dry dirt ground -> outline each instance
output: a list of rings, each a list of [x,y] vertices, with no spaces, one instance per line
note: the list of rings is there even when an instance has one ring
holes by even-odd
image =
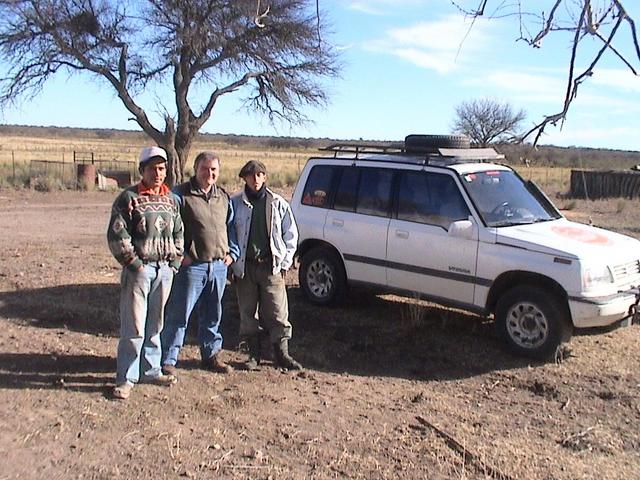
[[[235,371],[225,377],[200,370],[193,335],[182,357],[179,383],[172,388],[138,385],[127,403],[111,399],[115,367],[119,267],[108,252],[104,235],[113,193],[62,192],[45,194],[2,190],[0,196],[3,254],[0,260],[0,479],[115,478],[249,478],[253,479],[354,478],[640,479],[640,348],[640,325],[573,338],[562,361],[538,365],[504,353],[489,321],[427,304],[421,310],[406,299],[355,290],[344,307],[329,309],[313,307],[304,301],[293,274],[289,280],[293,330],[292,353],[308,368],[299,374],[277,371],[268,361],[258,372]],[[638,236],[638,202],[628,202],[620,213],[620,202],[578,202],[570,213]],[[224,321],[226,357],[237,367],[245,357],[238,348],[235,291],[227,288]]]

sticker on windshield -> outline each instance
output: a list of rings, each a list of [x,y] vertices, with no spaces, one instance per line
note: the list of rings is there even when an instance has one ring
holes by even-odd
[[[584,243],[600,245],[609,245],[613,244],[612,240],[607,236],[597,231],[586,227],[568,226],[554,226],[550,228],[556,234]]]

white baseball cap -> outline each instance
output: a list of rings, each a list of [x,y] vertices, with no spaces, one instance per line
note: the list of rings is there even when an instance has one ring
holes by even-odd
[[[167,161],[167,156],[166,151],[162,148],[155,146],[147,147],[143,148],[140,154],[139,159],[139,165],[140,167],[149,161],[155,158],[161,158]]]

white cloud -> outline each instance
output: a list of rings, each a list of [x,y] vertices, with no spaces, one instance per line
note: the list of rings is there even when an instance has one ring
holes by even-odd
[[[375,15],[379,16],[386,15],[396,10],[400,7],[405,7],[413,5],[427,4],[430,0],[354,0],[346,2],[346,9],[352,10],[371,15]]]
[[[519,93],[525,92],[543,98],[547,98],[551,101],[557,101],[559,91],[563,94],[565,85],[562,78],[558,76],[551,76],[534,72],[529,73],[525,72],[501,72],[490,72],[475,82],[480,85],[491,85],[494,89],[506,90],[510,92]]]
[[[632,73],[630,70],[622,69],[596,69],[594,72],[592,77],[589,81],[596,85],[614,88],[629,92],[640,93],[640,78]]]
[[[419,67],[430,69],[442,74],[452,71],[456,66],[455,57],[442,52],[436,52],[432,53],[413,48],[398,48],[390,51],[394,55],[404,59]]]
[[[461,15],[449,15],[432,22],[422,22],[403,28],[395,28],[388,30],[383,38],[370,41],[365,45],[366,49],[390,54],[408,61],[419,67],[435,70],[440,73],[446,73],[455,69],[467,54],[486,48],[490,40],[485,27],[486,22],[480,21],[473,25]]]
[[[474,79],[463,81],[464,85],[481,87],[485,91],[500,92],[520,104],[528,105],[535,104],[555,104],[554,113],[561,110],[565,99],[567,84],[566,72],[561,70],[541,69],[533,69],[529,71],[511,72],[490,72],[479,75]],[[626,97],[616,90],[623,89],[640,91],[640,81],[635,79],[636,85],[621,71],[602,71],[598,82],[595,77],[586,80],[579,88],[571,108],[578,105],[584,108],[603,108],[609,110],[611,113],[640,108],[640,101]]]

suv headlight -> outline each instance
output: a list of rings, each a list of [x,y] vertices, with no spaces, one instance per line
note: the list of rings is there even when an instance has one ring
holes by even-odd
[[[583,270],[583,286],[586,291],[597,287],[606,285],[614,282],[613,276],[608,266],[604,265],[597,266],[591,266]]]

